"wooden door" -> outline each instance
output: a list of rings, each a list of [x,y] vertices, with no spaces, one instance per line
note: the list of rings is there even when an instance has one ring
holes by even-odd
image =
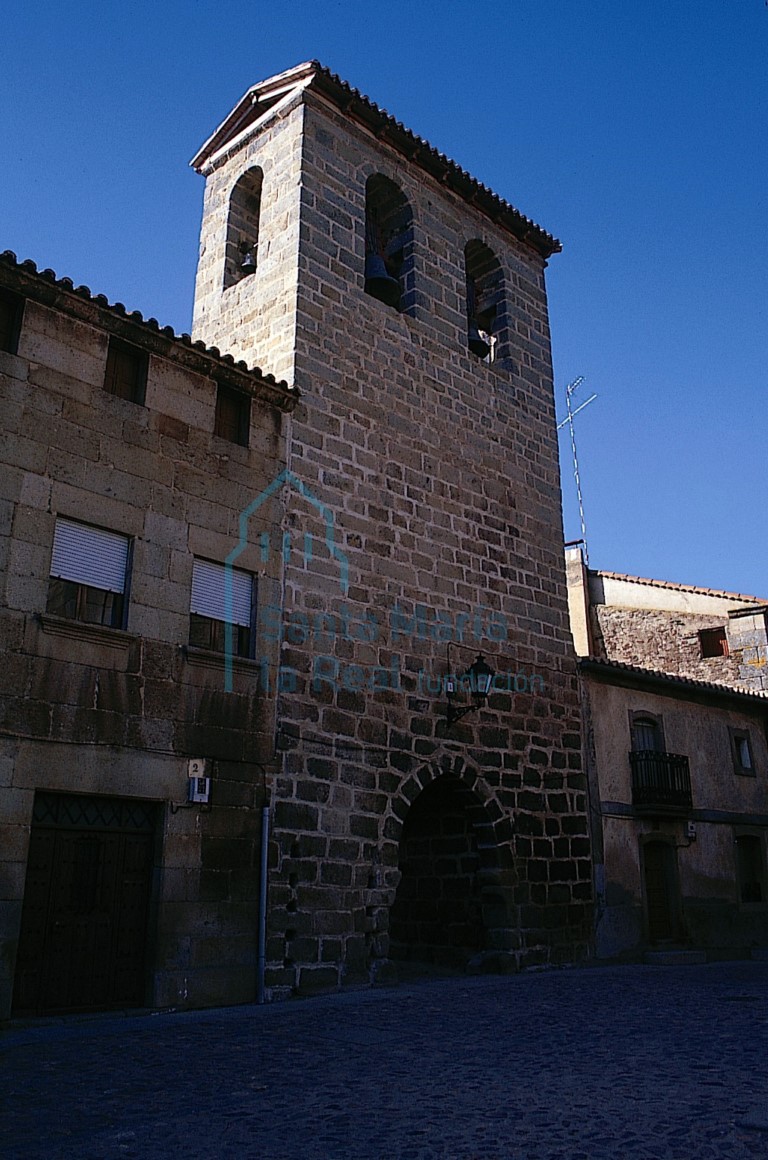
[[[77,799],[70,809],[63,795],[41,795],[48,799],[60,798],[56,810],[37,810],[47,823],[32,826],[17,964],[14,1012],[31,1014],[52,1011],[78,1011],[142,1005],[145,993],[145,954],[153,859],[152,807],[146,803],[129,803],[126,811],[117,799]]]
[[[677,937],[677,918],[676,879],[674,863],[674,849],[667,842],[649,842],[644,847],[645,890],[649,941],[654,942],[668,941]]]

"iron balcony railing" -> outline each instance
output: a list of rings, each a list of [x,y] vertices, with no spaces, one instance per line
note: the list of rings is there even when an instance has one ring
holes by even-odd
[[[688,757],[654,750],[642,750],[629,753],[632,775],[632,801],[635,806],[648,808],[657,807],[667,812],[674,810],[689,811],[692,807],[691,783]]]

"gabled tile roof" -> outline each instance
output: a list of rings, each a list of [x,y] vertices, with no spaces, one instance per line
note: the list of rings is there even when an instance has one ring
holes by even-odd
[[[251,87],[229,115],[189,163],[201,173],[229,142],[243,133],[278,101],[292,92],[311,89],[332,102],[343,114],[360,124],[502,227],[546,257],[563,249],[560,242],[449,158],[409,129],[365,95],[317,61],[312,60]]]

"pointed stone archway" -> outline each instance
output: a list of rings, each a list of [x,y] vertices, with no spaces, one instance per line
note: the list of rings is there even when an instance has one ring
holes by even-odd
[[[467,768],[461,759],[446,757],[440,765],[425,766],[401,788],[402,799],[393,806],[402,819],[397,836],[399,881],[389,917],[389,952],[390,958],[462,968],[482,952],[508,951],[516,947],[516,932],[511,926],[512,826],[473,769]]]

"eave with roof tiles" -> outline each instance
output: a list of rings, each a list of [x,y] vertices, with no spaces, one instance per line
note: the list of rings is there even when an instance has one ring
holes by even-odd
[[[82,285],[75,287],[73,281],[67,277],[60,278],[50,269],[39,271],[32,260],[19,261],[12,251],[0,252],[0,285],[13,292],[101,328],[109,333],[177,363],[186,368],[264,400],[286,413],[293,410],[300,397],[297,389],[256,367],[248,368],[247,364],[200,341],[195,341],[186,333],[179,335],[169,326],[162,327],[155,318],[146,318],[138,311],[129,312],[121,302],[110,303],[105,295],[92,293],[89,287]]]
[[[620,662],[603,660],[593,657],[584,657],[577,660],[579,670],[582,674],[592,676],[603,682],[625,687],[641,687],[672,696],[679,696],[682,691],[691,699],[710,701],[714,699],[735,701],[765,708],[768,704],[768,693],[743,690],[730,686],[681,677]]]
[[[300,88],[313,90],[330,101],[345,115],[369,131],[510,233],[546,258],[562,250],[562,243],[457,164],[374,103],[371,99],[317,61],[311,61],[251,87],[234,109],[189,163],[199,172],[203,172],[214,155],[220,152],[233,137],[242,133],[279,99]]]
[[[746,602],[760,606],[768,604],[765,598],[739,593],[686,584],[607,571],[589,569],[589,575],[596,577],[676,591],[685,592],[700,595],[709,595],[740,602]]]

